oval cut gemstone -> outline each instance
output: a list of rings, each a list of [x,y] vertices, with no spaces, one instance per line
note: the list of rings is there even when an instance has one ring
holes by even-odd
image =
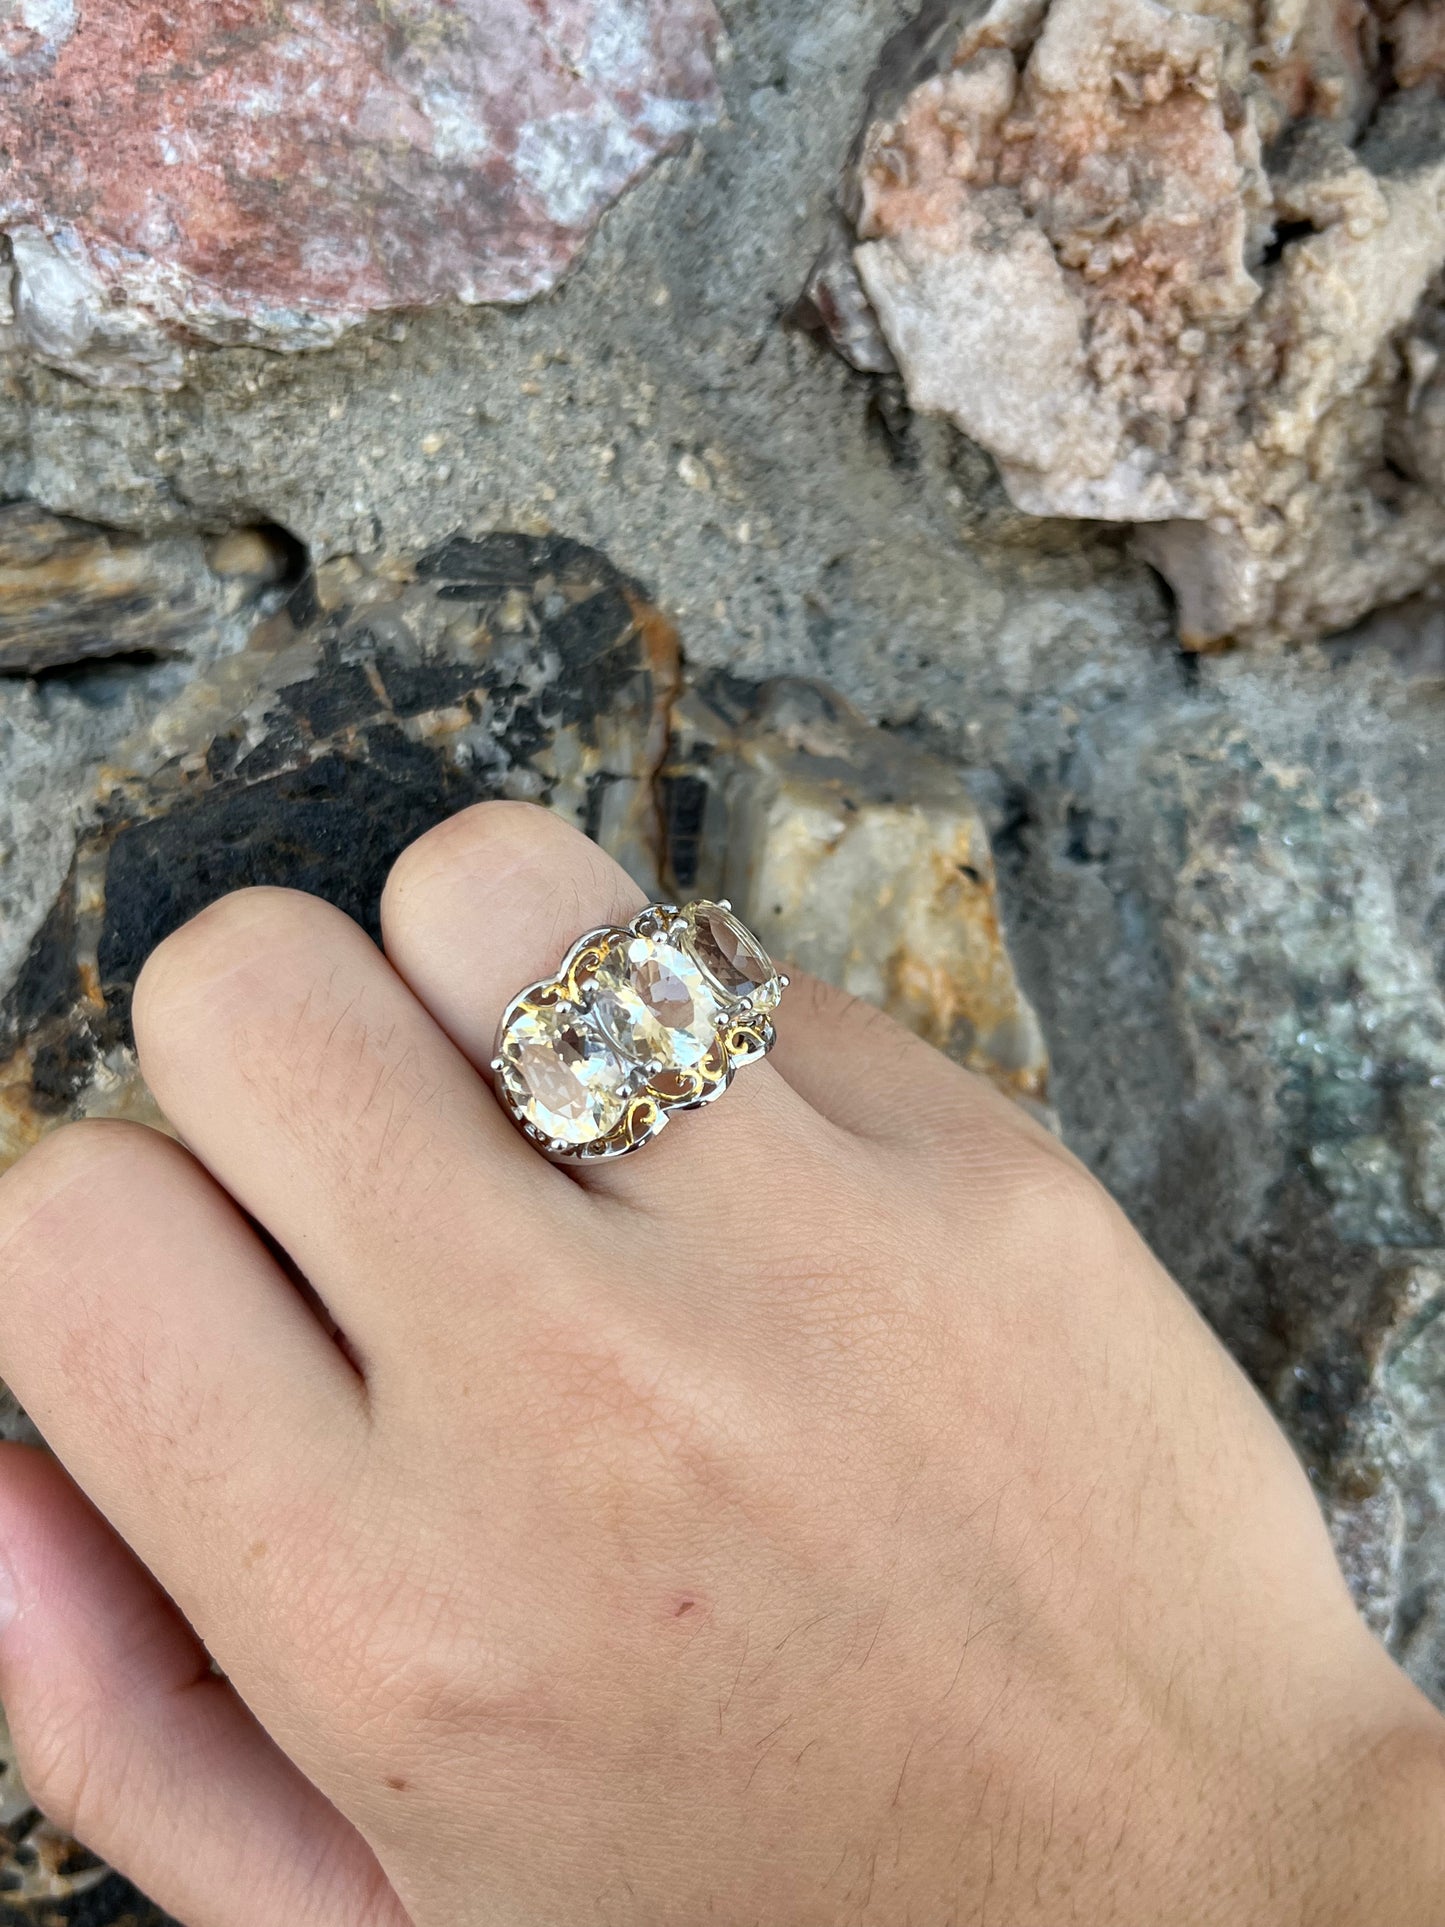
[[[590,1008],[600,1027],[623,1054],[642,1064],[660,1063],[664,1068],[688,1068],[702,1061],[717,1040],[718,1007],[713,991],[692,957],[679,946],[663,939],[635,936],[611,950],[595,973]]]
[[[752,998],[766,1002],[777,998],[762,995],[774,988],[776,974],[768,956],[739,920],[717,903],[698,902],[687,909],[688,947],[707,975],[730,1003]]]
[[[566,1005],[521,1012],[506,1029],[499,1052],[522,1117],[549,1138],[581,1146],[607,1136],[623,1118],[628,1100],[626,1087],[633,1070],[586,1014]]]

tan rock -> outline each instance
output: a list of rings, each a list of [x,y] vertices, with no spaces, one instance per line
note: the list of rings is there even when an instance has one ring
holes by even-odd
[[[681,893],[729,897],[774,954],[870,1002],[1047,1118],[1048,1054],[1035,1014],[1018,981],[1004,936],[986,827],[956,770],[913,746],[901,745],[820,684],[784,679],[765,686],[740,708],[735,692],[691,692],[677,705],[668,783],[672,798],[671,856]]]

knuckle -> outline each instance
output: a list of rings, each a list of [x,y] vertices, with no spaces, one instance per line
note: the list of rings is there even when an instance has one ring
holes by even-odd
[[[145,1125],[125,1121],[96,1119],[71,1123],[50,1131],[0,1178],[0,1260],[8,1269],[20,1260],[30,1234],[46,1236],[55,1208],[78,1191],[91,1201],[101,1190],[131,1193],[161,1160],[183,1155],[171,1142]]]
[[[434,880],[452,878],[458,870],[499,869],[540,856],[561,837],[573,835],[555,814],[536,804],[505,798],[476,804],[448,818],[420,836],[401,853],[392,867],[383,896],[383,916],[414,890],[424,889]]]
[[[294,940],[297,928],[319,917],[330,921],[344,914],[302,892],[270,887],[256,887],[233,892],[214,901],[161,941],[146,961],[135,987],[133,1015],[137,1033],[156,1033],[158,1021],[207,992],[217,979]]]
[[[381,1574],[347,1585],[344,1609],[332,1593],[318,1603],[303,1639],[307,1691],[327,1728],[344,1735],[358,1762],[404,1762],[407,1777],[421,1777],[442,1765],[462,1743],[524,1727],[537,1712],[535,1682],[513,1656],[513,1640],[490,1619],[479,1629],[476,1607],[460,1574],[422,1567],[404,1555],[392,1555]]]
[[[1088,1169],[1060,1147],[1056,1149],[1020,1139],[1018,1154],[1007,1185],[1010,1206],[1016,1218],[1042,1241],[1084,1252],[1102,1238],[1112,1235],[1118,1208]]]
[[[686,1386],[664,1356],[617,1325],[610,1329],[582,1322],[542,1332],[529,1349],[519,1382],[529,1388],[510,1413],[521,1449],[598,1472],[631,1472],[685,1457],[698,1423],[696,1388]]]
[[[357,1723],[362,1744],[382,1756],[410,1756],[416,1761],[434,1760],[460,1743],[504,1724],[508,1713],[520,1717],[526,1695],[510,1693],[491,1677],[491,1669],[462,1661],[448,1649],[426,1647],[409,1634],[407,1650],[396,1650],[394,1640],[379,1636],[363,1653],[357,1688],[348,1710]]]

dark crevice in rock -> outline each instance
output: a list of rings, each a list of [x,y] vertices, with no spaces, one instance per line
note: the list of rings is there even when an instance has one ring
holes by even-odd
[[[58,662],[35,668],[0,668],[0,680],[29,681],[39,684],[81,684],[120,670],[146,670],[177,659],[176,653],[137,648],[73,661]]]
[[[920,459],[918,447],[912,433],[914,417],[901,382],[896,376],[881,375],[867,378],[871,387],[864,415],[870,432],[881,444],[892,462],[907,470],[916,470]]]
[[[1260,257],[1260,267],[1267,268],[1274,265],[1282,259],[1287,249],[1295,243],[1314,235],[1320,231],[1314,223],[1306,220],[1283,220],[1276,223],[1271,237],[1264,247]]]
[[[1003,814],[993,830],[992,841],[995,859],[1001,871],[1018,873],[1029,860],[1031,839],[1039,827],[1030,790],[1022,785],[1009,785],[1003,800]]]
[[[273,553],[274,587],[290,592],[306,578],[311,566],[310,552],[304,540],[285,525],[273,520],[263,520],[251,526],[248,532]],[[224,558],[226,536],[212,544],[212,559]]]

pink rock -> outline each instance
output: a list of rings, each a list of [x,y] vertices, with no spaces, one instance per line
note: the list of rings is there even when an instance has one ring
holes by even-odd
[[[1445,564],[1445,371],[1437,325],[1445,247],[1445,8],[1434,0],[1296,0],[1261,11],[1244,0],[935,0],[885,51],[839,202],[844,232],[822,254],[795,314],[864,370],[897,369],[912,408],[945,417],[990,453],[1013,503],[1028,514],[1133,523],[1133,546],[1173,588],[1181,642],[1198,650],[1325,637],[1437,581]]]
[[[446,300],[520,302],[555,284],[606,207],[657,158],[717,112],[712,53],[719,23],[711,0],[192,0],[184,7],[150,8],[129,0],[16,0],[0,22],[0,145],[13,157],[0,182],[0,219],[15,253],[14,334],[39,357],[99,384],[169,386],[180,380],[185,341],[250,342],[285,350],[326,344],[367,314]]]

